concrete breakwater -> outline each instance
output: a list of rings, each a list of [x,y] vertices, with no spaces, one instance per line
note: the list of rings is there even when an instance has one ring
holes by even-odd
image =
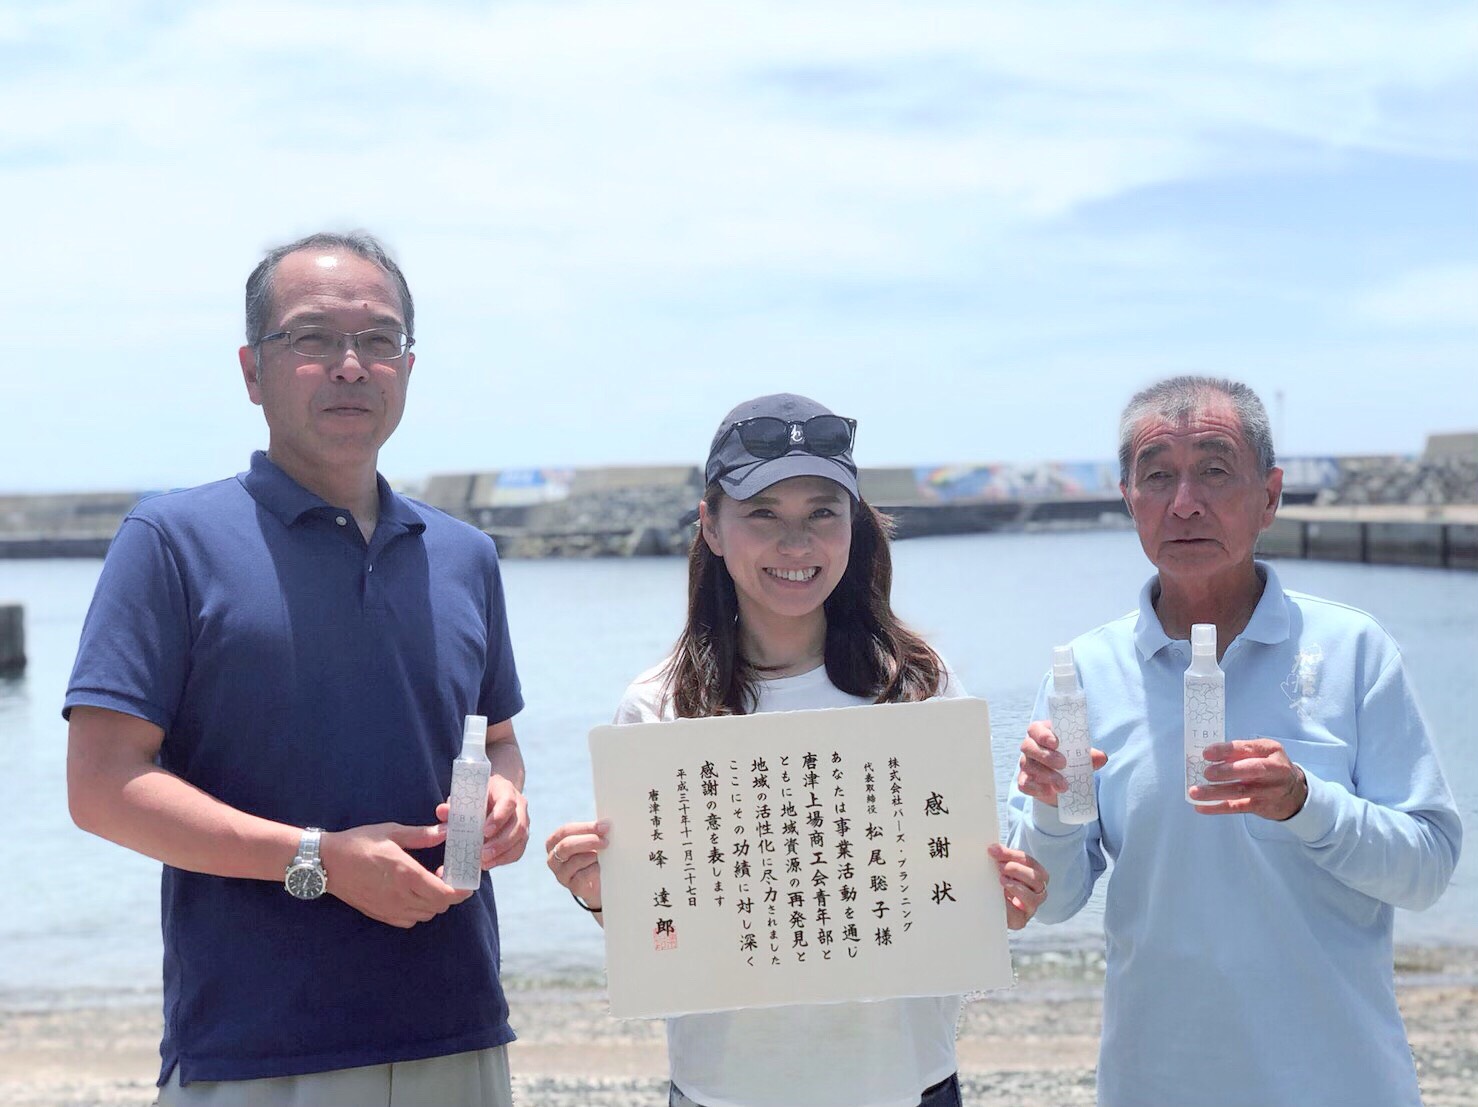
[[[701,469],[687,465],[556,470],[548,469],[438,475],[402,490],[493,535],[504,557],[670,556],[686,554],[703,486]],[[1073,465],[1071,477],[1057,467],[976,466],[863,469],[858,478],[866,500],[894,517],[899,538],[995,530],[1128,525],[1110,465]],[[146,493],[111,493],[0,497],[0,557],[102,557],[124,516]]]
[[[1285,503],[1272,527],[1259,539],[1259,551],[1269,556],[1478,570],[1478,434],[1430,435],[1422,458],[1386,457],[1340,459],[1333,481],[1317,492],[1308,506]]]
[[[1425,458],[1341,458],[1335,483],[1316,494],[1314,503],[1320,506],[1364,507],[1373,506],[1432,507],[1478,503],[1478,453],[1457,453],[1449,455],[1439,453]],[[1472,448],[1478,451],[1478,440]]]
[[[0,495],[0,558],[102,557],[124,516],[142,496],[137,492],[94,492],[29,496],[21,495]]]
[[[471,522],[493,535],[505,557],[681,555],[690,547],[697,503],[703,493],[702,471],[696,467],[609,467],[600,469],[530,470],[432,477],[422,495],[432,505]],[[894,518],[899,538],[1050,526],[1125,525],[1128,521],[1106,464],[1077,464],[1069,477],[1056,464],[1032,467],[983,466],[862,468],[858,481],[864,498]]]
[[[400,489],[493,535],[504,557],[672,556],[686,552],[703,487],[701,470],[691,466],[623,466],[580,469],[527,469],[439,475]],[[1406,458],[1308,458],[1286,460],[1283,511],[1260,547],[1269,555],[1474,568],[1474,523],[1463,511],[1478,511],[1478,455],[1464,454],[1418,460]],[[862,469],[858,478],[865,499],[894,517],[899,538],[992,531],[1129,526],[1117,487],[1117,466],[1111,462],[1047,463],[1025,466],[997,464]],[[45,496],[0,496],[0,557],[101,557],[128,510],[148,493],[116,492]]]
[[[566,470],[522,470],[511,473],[482,473],[434,477],[427,481],[420,499],[479,527],[495,538],[501,555],[508,557],[664,556],[685,553],[690,535],[687,520],[701,494],[701,473],[696,468],[656,466]]]

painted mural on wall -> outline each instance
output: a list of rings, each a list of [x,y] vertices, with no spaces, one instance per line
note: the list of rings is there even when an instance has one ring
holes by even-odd
[[[993,464],[920,467],[915,470],[915,478],[920,492],[925,498],[944,503],[959,501],[995,501],[1084,497],[1099,498],[1117,496],[1117,469],[1108,462],[1044,462],[1032,465]]]
[[[497,473],[495,487],[490,497],[491,506],[508,507],[545,503],[567,499],[576,473],[574,469],[546,468],[503,469]]]
[[[983,501],[1016,501],[1085,498],[1110,500],[1119,496],[1119,475],[1117,461],[1048,462],[1026,465],[1002,463],[922,466],[913,470],[918,489],[923,498],[941,503]],[[1340,478],[1340,459],[1333,457],[1299,457],[1279,460],[1285,474],[1285,489],[1314,491],[1335,486]]]

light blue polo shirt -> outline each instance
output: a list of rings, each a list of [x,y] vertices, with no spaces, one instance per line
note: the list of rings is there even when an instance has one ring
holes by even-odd
[[[503,721],[522,709],[494,544],[476,529],[394,493],[379,479],[380,519],[368,544],[350,514],[300,487],[260,451],[238,477],[145,500],[124,521],[110,549],[84,627],[64,709],[95,705],[146,719],[165,730],[159,764],[235,808],[288,824],[338,830],[382,821],[428,826],[448,787],[466,713]],[[490,880],[473,898],[408,931],[371,921],[330,894],[310,903],[293,899],[278,882],[216,877],[163,867],[164,1021],[161,1083],[179,1063],[182,1082],[279,1076],[438,1056],[512,1041],[498,975],[499,938]],[[441,863],[440,848],[418,857],[431,870]]]
[[[1251,815],[1200,816],[1184,798],[1182,684],[1190,643],[1167,638],[1152,605],[1153,578],[1141,593],[1139,610],[1073,641],[1094,744],[1110,756],[1096,778],[1100,819],[1075,827],[1011,788],[1011,842],[1040,859],[1052,876],[1039,921],[1058,922],[1077,912],[1112,857],[1106,904],[1107,972],[1098,1081],[1101,1107],[1274,1107],[1281,1104],[1419,1106],[1415,1069],[1393,992],[1393,907],[1424,908],[1445,890],[1460,851],[1462,828],[1394,642],[1371,617],[1350,607],[1282,589],[1273,569],[1258,562],[1266,587],[1251,621],[1225,652],[1227,737],[1275,737],[1307,774],[1310,796],[1299,814],[1281,824]],[[1050,676],[1037,698],[1034,718],[1046,718]]]

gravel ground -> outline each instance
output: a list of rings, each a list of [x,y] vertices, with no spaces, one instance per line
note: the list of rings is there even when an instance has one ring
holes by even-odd
[[[1070,975],[1024,970],[1016,990],[970,1004],[962,1021],[958,1048],[966,1103],[983,1107],[1082,1107],[1095,1103],[1093,1074],[1101,1016],[1099,987],[1091,965]],[[0,1107],[145,1107],[152,1102],[159,1027],[157,1000],[102,1003],[72,996],[64,1007],[43,1009],[0,996]],[[665,1053],[661,1023],[609,1019],[602,990],[594,984],[513,984],[509,996],[521,1040],[511,1047],[516,1101],[523,1107],[657,1107],[665,1102]],[[1426,1107],[1469,1107],[1478,1083],[1478,950],[1432,950],[1403,954],[1397,989],[1419,1070]]]

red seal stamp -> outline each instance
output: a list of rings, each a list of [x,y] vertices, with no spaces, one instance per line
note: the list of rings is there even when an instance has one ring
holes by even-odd
[[[661,951],[674,950],[678,948],[678,938],[672,920],[659,920],[653,934],[654,951]]]

